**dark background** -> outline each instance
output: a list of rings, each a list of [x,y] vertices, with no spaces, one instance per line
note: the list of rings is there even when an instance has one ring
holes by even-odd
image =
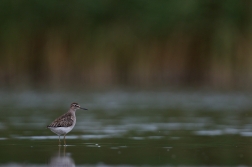
[[[82,89],[105,89],[113,87],[131,87],[144,88],[167,87],[195,87],[215,89],[251,89],[252,81],[252,51],[251,47],[252,41],[251,29],[252,21],[252,2],[248,0],[137,0],[74,0],[70,2],[63,0],[0,0],[0,87],[5,88],[22,88],[69,89],[77,88]]]

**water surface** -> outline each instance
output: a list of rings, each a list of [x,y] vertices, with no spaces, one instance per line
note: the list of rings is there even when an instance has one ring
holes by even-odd
[[[1,91],[0,96],[0,111],[2,115],[0,119],[0,166],[98,166],[243,166],[252,166],[251,156],[252,146],[252,102],[252,97],[249,93],[236,92],[178,91],[147,91],[143,92],[123,91],[91,92],[74,93],[25,91],[21,92],[9,92]],[[45,127],[56,118],[66,112],[72,102],[77,102],[82,106],[90,109],[86,111],[77,110],[77,123],[74,129],[67,136],[67,146],[58,146],[58,137]]]

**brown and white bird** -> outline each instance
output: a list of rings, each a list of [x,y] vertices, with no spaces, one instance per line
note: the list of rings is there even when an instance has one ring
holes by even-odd
[[[51,124],[46,127],[50,129],[50,130],[59,136],[59,146],[60,144],[60,136],[63,135],[64,135],[64,145],[66,146],[65,138],[66,134],[70,132],[74,127],[76,123],[76,117],[75,113],[77,109],[87,110],[86,108],[82,108],[78,103],[72,103],[68,112],[54,120]]]

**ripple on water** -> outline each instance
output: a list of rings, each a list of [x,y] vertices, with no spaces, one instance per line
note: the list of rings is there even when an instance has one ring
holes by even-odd
[[[31,91],[21,92],[10,93],[0,92],[0,106],[7,111],[5,117],[0,119],[0,129],[2,133],[2,141],[7,136],[18,136],[19,139],[31,139],[35,140],[44,139],[55,139],[59,137],[55,136],[45,136],[46,132],[46,125],[52,121],[53,119],[66,111],[73,99],[88,108],[88,112],[77,112],[77,123],[71,135],[66,136],[70,139],[85,139],[83,140],[124,137],[133,137],[134,140],[141,140],[142,135],[143,136],[153,140],[170,135],[175,131],[187,131],[192,134],[200,136],[205,136],[230,135],[238,134],[242,136],[251,136],[250,131],[252,131],[251,116],[248,109],[252,108],[251,98],[248,94],[235,92],[227,93],[204,92],[198,91],[190,92],[186,91],[182,92],[161,91],[137,92],[115,91],[88,93],[83,94],[48,92],[41,93]],[[44,136],[38,136],[39,133],[35,133],[36,130],[43,132]],[[15,104],[10,108],[8,104]],[[86,135],[73,135],[77,133]]]

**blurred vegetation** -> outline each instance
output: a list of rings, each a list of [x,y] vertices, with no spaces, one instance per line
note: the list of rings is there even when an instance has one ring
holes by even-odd
[[[0,0],[0,86],[5,87],[20,87],[41,86],[58,87],[79,86],[88,87],[135,86],[147,87],[158,86],[205,86],[221,88],[251,88],[252,82],[252,35],[251,31],[252,15],[252,1],[248,0],[144,0],[75,0],[71,1],[61,0]]]

